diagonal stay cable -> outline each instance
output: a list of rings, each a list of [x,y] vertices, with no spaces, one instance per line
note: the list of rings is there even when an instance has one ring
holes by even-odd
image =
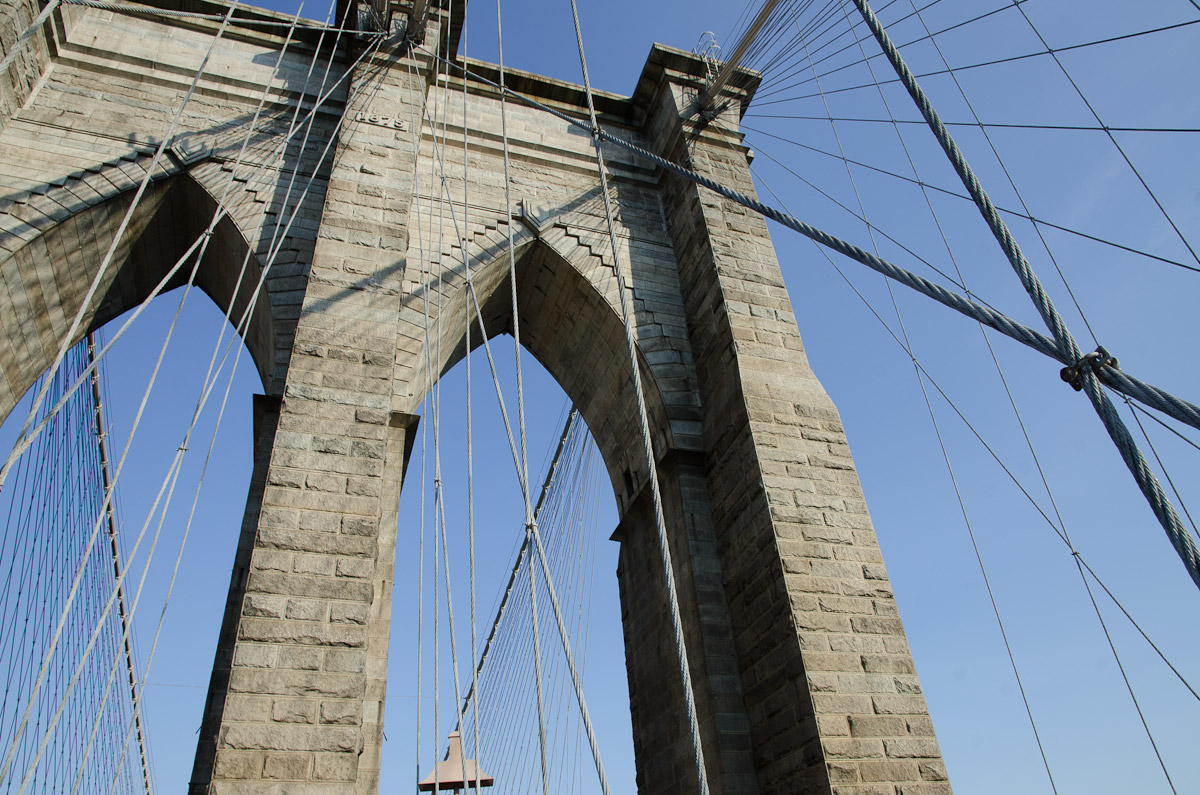
[[[205,229],[184,252],[144,299],[125,320],[120,328],[102,347],[95,358],[79,375],[54,406],[28,433],[20,437],[4,466],[9,467],[22,454],[49,423],[54,414],[60,411],[72,394],[85,384],[92,371],[141,314],[152,299],[161,293],[183,266],[211,236],[220,220],[226,217],[231,209],[219,206]],[[314,103],[308,113],[298,122],[294,122],[288,134],[282,138],[271,152],[272,156],[280,154],[300,129],[307,124],[304,140],[308,140],[308,133],[320,107],[348,78],[356,66],[380,47],[385,42],[377,38],[370,46],[366,47]],[[268,255],[268,259],[273,261],[283,243],[281,238]],[[315,170],[308,180],[307,186],[313,185],[316,174]],[[291,218],[295,219],[299,205],[292,210]],[[282,214],[276,224],[277,235]],[[263,277],[269,271],[269,267],[263,269]],[[287,191],[290,196],[291,188],[290,183]],[[235,170],[233,179],[238,176]],[[293,170],[293,181],[296,174]]]
[[[1075,229],[1047,220],[1043,217],[996,205],[996,209],[1007,215],[1042,226],[1072,235],[1077,238],[1082,238],[1107,246],[1160,262],[1200,274],[1200,268],[1174,259],[1146,251],[1092,234]],[[850,164],[895,179],[952,197],[970,202],[971,197],[943,186],[930,183],[900,174],[864,161],[851,159]],[[747,113],[742,120],[742,128],[761,136],[774,139],[783,143],[790,144],[801,149],[836,160],[839,156],[830,151],[791,139],[746,124],[745,120],[750,118],[763,119],[786,119],[792,117],[783,115],[772,115],[757,113]],[[779,160],[772,157],[775,162],[786,168]],[[762,154],[768,154],[756,145],[755,149],[760,150]]]
[[[194,12],[125,3],[104,2],[100,0],[53,0],[64,5],[72,5],[129,14],[199,20],[220,20],[222,15],[199,12]],[[294,20],[284,20],[248,17],[235,17],[234,22],[236,26],[248,26],[272,28],[300,28],[323,32],[350,33],[363,38],[386,37],[386,33],[355,28],[330,26],[327,19],[324,25],[299,17],[301,10],[294,15]]]
[[[10,49],[0,61],[0,74],[15,60],[27,43],[35,37],[46,21],[58,6],[61,0],[51,0],[33,20],[28,27],[16,39]]]
[[[96,435],[103,491],[107,491],[111,476],[107,449],[106,426],[101,391],[99,371],[93,370],[91,381]],[[123,648],[131,697],[136,698],[137,688],[136,671],[131,640],[126,629],[129,624],[124,592],[122,588],[118,593],[118,618],[124,634]],[[135,703],[134,716],[143,781],[146,793],[151,792],[151,786],[145,735],[141,714]],[[121,566],[117,538],[117,527],[114,500],[109,500],[106,514],[115,580],[121,578]],[[79,789],[92,742],[91,737],[80,761],[72,795]],[[94,359],[96,348],[96,339],[90,331],[87,337],[89,360]],[[98,729],[103,708],[103,704],[98,711],[92,730],[92,738]],[[108,699],[108,688],[106,684],[104,700]]]
[[[184,111],[202,76],[219,40],[222,36],[237,5],[238,0],[234,0],[195,73],[191,84],[179,106],[122,220],[114,234],[112,242],[86,294],[81,300],[80,307],[61,345],[42,388],[31,404],[31,410],[19,433],[19,437],[25,436],[45,398],[54,375],[60,367],[73,338],[111,262],[137,207],[170,140],[178,126]],[[51,655],[61,634],[65,614],[57,627],[43,666],[21,722],[15,734],[13,743],[0,770],[0,782],[5,780],[19,741],[24,731],[38,691],[45,678]],[[15,448],[0,471],[0,487],[19,453]],[[82,573],[82,567],[72,586],[68,599],[68,607],[77,589]],[[89,553],[100,525],[100,517],[88,546]],[[106,499],[111,499],[111,492]]]
[[[639,428],[647,469],[647,478],[654,509],[655,529],[671,622],[672,631],[695,767],[699,795],[708,795],[710,790],[698,719],[689,660],[675,580],[675,571],[669,542],[645,397],[639,366],[633,313],[629,305],[632,286],[626,279],[617,242],[607,169],[588,71],[576,0],[570,0],[588,109],[591,139],[595,152],[614,272],[631,372],[633,390],[637,406]],[[607,794],[607,784],[601,767],[592,727],[581,699],[585,725],[603,787]]]
[[[161,631],[162,623],[170,597],[179,565],[191,526],[200,492],[216,438],[216,432],[220,425],[228,398],[230,387],[232,383],[232,374],[236,372],[241,353],[240,347],[235,358],[233,368],[230,373],[230,383],[226,388],[225,394],[219,411],[216,425],[196,488],[196,494],[193,500],[192,508],[185,525],[180,546],[180,550],[163,605],[163,609],[150,651],[150,655],[146,665],[146,677]],[[256,128],[270,89],[270,85],[265,85],[252,119],[248,127],[229,177],[218,203],[218,207],[224,207],[235,180],[234,178],[243,162],[250,141]],[[133,718],[130,723],[130,730],[136,730],[146,789],[148,793],[150,789],[149,771],[146,762],[145,743],[141,724],[139,707],[141,692],[137,686],[136,677],[131,666],[129,674],[130,684],[134,701]],[[284,42],[277,55],[274,68],[278,70],[289,47],[304,5],[302,0],[296,15],[293,19]],[[232,300],[225,313],[225,319],[226,323],[221,325],[221,332],[214,347],[213,355],[209,363],[208,371],[205,375],[204,382],[208,383],[211,377],[216,380],[212,374],[213,366],[220,348],[225,328],[229,321],[233,308]],[[232,292],[235,296],[239,291],[252,251],[248,249],[246,257],[243,261],[236,284]],[[320,45],[313,50],[305,83],[305,91],[320,52]],[[100,716],[97,715],[84,755],[85,760],[91,750],[95,735],[99,727]],[[130,639],[126,628],[124,641],[127,652],[127,665],[132,666],[132,658],[128,651]],[[104,700],[108,699],[108,691],[111,686],[116,669],[114,665],[104,692]],[[79,788],[83,771],[83,767],[81,763],[73,792]],[[294,172],[285,195],[284,205],[286,208],[286,196],[290,196],[291,190],[294,184]],[[123,603],[119,602],[122,626],[126,624],[125,612]],[[128,746],[129,732],[127,731],[126,738],[121,751],[121,758],[123,759]],[[265,219],[265,214],[259,223],[257,236],[261,234]],[[289,131],[289,135],[284,137],[284,146],[295,130],[294,126]],[[277,221],[275,232],[279,233],[279,226],[282,221],[282,216]],[[119,567],[116,572],[117,579],[122,579]],[[298,102],[294,116],[298,116],[300,107]],[[197,261],[203,256],[203,252],[196,254]],[[93,383],[95,383],[96,371],[92,371]],[[114,776],[113,787],[115,788],[118,780]],[[320,35],[322,40],[326,33],[323,29]],[[222,369],[225,360],[221,360]],[[120,764],[118,764],[118,776],[119,774]],[[293,126],[295,123],[295,118],[293,118]],[[114,554],[115,552],[115,539],[114,541]],[[303,143],[300,150],[304,149]],[[332,4],[330,11],[332,14]],[[253,305],[253,300],[249,303]]]
[[[475,794],[479,795],[482,784],[478,771],[483,770],[484,762],[480,749],[479,720],[479,671],[475,661],[479,660],[476,580],[474,478],[474,452],[472,416],[471,322],[470,309],[464,302],[464,341],[466,376],[466,469],[468,544],[468,560],[470,592],[470,651],[472,666],[472,674],[468,692],[476,694],[476,698],[471,702],[474,756],[476,763]],[[470,161],[469,136],[465,134],[468,124],[468,113],[469,103],[468,82],[464,78],[462,82],[463,168],[463,197],[464,235],[469,232],[469,192],[470,182],[468,175]],[[462,35],[461,50],[465,58],[468,49],[466,31]]]
[[[192,419],[192,423],[188,430],[183,443],[177,451],[160,487],[149,514],[129,554],[131,559],[142,542],[152,520],[153,515],[158,512],[158,508],[168,487],[173,491],[174,477],[177,477],[178,467],[187,448],[187,440],[195,426],[202,408],[215,385],[215,377],[210,380],[199,399]],[[59,624],[55,632],[55,637],[46,653],[46,657],[43,663],[39,678],[34,690],[35,695],[45,678],[46,673],[65,619],[65,612],[69,607],[74,598],[82,572],[82,567],[77,574],[76,579],[68,596],[63,616],[59,619]],[[124,463],[132,442],[132,438],[139,424],[149,396],[149,388],[148,388],[135,415],[133,426],[130,432],[130,439],[127,441],[114,473],[111,485],[114,488],[123,470]],[[266,277],[270,269],[270,265],[274,258],[274,254],[279,252],[276,248],[263,271],[255,290],[247,304],[237,328],[239,332],[243,330],[244,326],[249,321],[250,315]],[[166,351],[166,343],[160,351],[150,379],[151,387],[154,382]],[[101,516],[97,518],[88,546],[89,551],[94,542],[100,526],[106,506],[101,507]],[[110,597],[100,621],[102,621],[112,606],[116,593],[115,589],[121,587],[120,579],[114,586],[114,592]],[[296,217],[301,205],[297,204],[292,213],[284,232],[285,237]],[[328,156],[329,150],[336,139],[336,135],[329,137],[322,154],[321,160]],[[359,60],[378,48],[382,41],[378,39],[360,55]],[[19,730],[17,740],[23,730],[28,718],[28,714],[33,704],[32,697]],[[97,624],[97,629],[93,634],[92,639],[84,653],[85,660],[98,635],[100,628]],[[305,188],[305,192],[309,191],[319,169],[314,171]],[[183,305],[182,300],[176,310],[175,317],[170,327],[173,329]],[[0,770],[0,779],[10,763],[16,740],[14,740],[14,745],[9,754],[9,758],[4,770]],[[112,500],[112,489],[106,495],[106,500]],[[58,711],[61,715],[62,706],[66,703],[66,695]],[[122,580],[128,573],[128,569],[122,573]],[[223,367],[225,359],[223,358],[218,373]],[[71,684],[68,688],[68,696],[70,690],[75,685]],[[338,130],[344,118],[338,121]],[[109,342],[109,346],[115,341],[115,337]],[[77,679],[80,668],[75,674]],[[161,518],[158,526],[161,530]],[[157,539],[157,529],[154,538]],[[90,367],[94,367],[96,363],[93,363]],[[226,358],[229,352],[227,347]],[[131,608],[130,615],[134,612]],[[348,68],[346,74],[350,73]],[[143,573],[143,583],[145,575]],[[81,374],[80,379],[84,378]]]
[[[1200,268],[1182,262],[1055,223],[1041,217],[997,205],[998,211],[1010,216],[1130,253],[1194,272],[1200,273]],[[883,175],[965,201],[971,201],[971,196],[951,189],[911,177],[860,160],[850,159],[851,164]],[[745,124],[745,118],[775,118],[780,119],[793,118],[788,116],[747,113],[740,125],[742,129],[834,159],[839,157],[835,153]]]
[[[1106,127],[1095,107],[1087,98],[1058,55],[1058,50],[1049,46],[1038,27],[1034,24],[1025,10],[1017,6],[1017,9],[1039,41],[1051,56],[1061,72],[1101,129],[1105,131],[1107,137],[1172,229],[1199,266],[1200,256],[1147,182],[1126,151],[1117,140],[1112,131]]]
[[[1200,588],[1200,550],[1180,519],[1102,386],[1096,370],[1116,370],[1106,365],[1084,364],[1082,353],[1052,301],[1021,251],[1019,246],[916,80],[865,0],[853,1],[931,129],[992,231],[997,241],[1052,334],[1061,359],[1079,374],[1083,388],[1111,438],[1195,584]]]
[[[1200,699],[1200,695],[1140,625],[1089,565],[1072,543],[1066,532],[1065,524],[1054,500],[1043,472],[1042,479],[1058,517],[1058,524],[1052,519],[1020,482],[1009,468],[932,376],[919,361],[914,358],[905,343],[882,317],[870,302],[829,256],[824,250],[818,247],[835,270],[904,352],[913,360],[923,378],[927,379],[1013,483],[1030,504],[1042,517],[1050,528],[1067,547],[1080,570],[1081,577],[1084,571],[1101,587],[1135,629],[1194,698]],[[1189,443],[1196,445],[1151,413],[1131,402],[1127,401],[1131,408],[1135,409],[1158,422]],[[1041,468],[1018,411],[1017,416],[1040,472]],[[764,186],[781,205],[786,207],[768,184],[763,182]],[[1107,629],[1104,625],[1103,617],[1096,606],[1096,614],[1107,637]],[[1091,593],[1091,589],[1085,576],[1084,584],[1095,607],[1094,597]],[[1136,707],[1141,712],[1131,688],[1130,693]],[[1114,647],[1113,652],[1118,665],[1122,665]],[[1014,400],[1009,391],[1010,402]],[[1154,745],[1153,736],[1149,741]],[[1013,406],[1016,413],[1016,406],[1014,401]],[[990,340],[988,346],[991,351]],[[994,350],[992,355],[995,360]]]
[[[510,150],[507,126],[507,107],[502,91],[500,107],[509,280],[510,284],[519,431],[520,437],[520,459],[517,463],[525,512],[526,538],[536,537],[537,527],[529,492],[523,381],[521,366],[520,330],[511,193]],[[549,795],[549,775],[543,697],[542,663],[536,600],[536,584],[533,566],[529,562],[528,567],[531,627],[533,632],[533,654],[538,724],[538,730],[543,794]],[[501,87],[505,84],[506,72],[504,62],[504,54],[501,3],[497,0],[496,7],[499,76]],[[505,426],[511,436],[506,412]]]
[[[1042,333],[1018,323],[998,312],[944,288],[779,210],[738,192],[649,151],[598,126],[594,131],[600,138],[733,201],[809,238],[824,246],[885,275],[948,307],[984,324],[1021,343],[1067,366],[1075,365],[1079,359],[1068,360],[1059,350],[1054,340]],[[1200,429],[1200,407],[1130,375],[1124,371],[1106,367],[1099,370],[1095,375],[1105,386],[1127,395],[1188,425]],[[506,88],[506,94],[592,134],[594,129],[586,123],[530,97]],[[498,89],[497,83],[464,67],[455,65],[474,79]],[[435,57],[440,57],[428,50],[423,50]]]
[[[146,173],[139,185],[122,219],[87,291],[80,301],[79,309],[63,337],[59,350],[48,372],[53,376],[57,371],[80,326],[103,279],[112,263],[140,202],[152,179],[156,169],[181,122],[183,115],[205,72],[218,43],[222,38],[235,10],[238,6],[238,0],[233,0],[221,23],[193,76],[192,80],[150,162],[146,168]],[[31,410],[18,435],[22,439],[29,430],[37,411],[41,407],[49,387],[48,379],[31,406]],[[16,446],[0,470],[0,489],[18,453]],[[8,767],[7,761],[0,773],[1,781]]]
[[[1011,123],[970,121],[942,121],[948,127],[960,127],[998,129],[1014,129],[1047,131],[1136,132],[1159,133],[1200,133],[1200,128],[1192,127],[1167,127],[1129,126],[1035,123]],[[926,125],[925,120],[913,119],[893,119],[858,117],[835,117],[833,121],[878,124]],[[761,118],[774,118],[804,121],[828,121],[828,117],[820,115],[788,114],[763,114],[749,113],[746,115]]]
[[[505,587],[491,627],[475,667],[476,676],[482,674],[483,669],[497,635],[497,631],[509,602],[517,577],[529,548],[529,539],[526,535],[519,549],[507,583]],[[556,475],[572,428],[578,417],[578,408],[572,407],[564,426],[543,483],[534,512],[534,520],[538,521],[547,496],[555,483]],[[474,691],[473,687],[468,691],[464,701],[464,710],[472,698]]]
[[[1040,50],[949,68],[924,72],[915,77],[921,78],[932,77],[986,67],[998,66],[1039,57],[1097,46],[1175,30],[1200,24],[1200,19],[1193,19],[1177,23],[1096,40],[1055,48],[1051,50]],[[759,106],[776,104],[798,100],[814,98],[819,95],[811,93],[758,102]],[[828,90],[827,94],[840,93],[874,88],[877,84],[872,82],[852,85]],[[879,86],[904,82],[898,78],[879,82]]]
[[[1164,653],[1069,540],[1064,531],[1038,502],[945,390],[918,359],[916,363],[922,375],[937,392],[1029,504],[1044,521],[1049,528],[1106,594],[1172,673],[1195,698],[1200,702],[1200,691],[1190,683]],[[817,246],[817,250],[821,252],[842,279],[905,354],[912,357],[899,336],[845,273],[828,255],[823,249]],[[1148,416],[1154,416],[1139,407]],[[764,185],[770,193],[770,187]]]

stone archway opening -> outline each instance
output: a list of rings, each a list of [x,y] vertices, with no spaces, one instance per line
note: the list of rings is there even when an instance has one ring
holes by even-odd
[[[18,249],[2,253],[11,276],[0,287],[0,332],[9,343],[0,349],[0,417],[5,417],[37,377],[50,366],[67,333],[129,207],[133,194],[123,194],[75,209],[75,213],[43,226]],[[144,302],[206,229],[218,207],[215,198],[190,175],[183,174],[150,185],[137,206],[93,297],[70,344]],[[228,215],[216,224],[193,282],[237,323],[246,312],[262,273],[260,258],[252,253],[244,234]],[[277,361],[285,359],[290,339],[276,340],[281,328],[271,304],[272,280],[268,280],[247,316],[243,338],[266,391],[278,391],[275,375]],[[186,284],[195,261],[187,258],[159,295]],[[281,343],[285,354],[276,353]]]
[[[626,780],[641,788],[654,788],[663,772],[691,751],[664,740],[683,719],[683,699],[650,500],[624,327],[615,304],[615,275],[603,259],[581,249],[562,254],[553,244],[521,234],[516,252],[517,302],[524,368],[540,370],[541,382],[525,392],[567,396],[577,406],[596,443],[616,508],[605,534],[618,542],[610,559],[618,580],[619,607],[615,607],[625,655],[607,657],[607,666],[618,667],[622,685],[608,691],[600,702],[611,716],[612,700],[622,701],[619,720],[626,732],[632,727],[633,754],[626,754]],[[687,638],[702,719],[713,725],[710,670],[713,645],[704,635],[721,632],[721,596],[708,572],[693,572],[687,550],[705,542],[707,512],[702,472],[692,452],[676,449],[672,431],[680,406],[669,406],[659,385],[665,368],[652,367],[639,350],[639,362],[664,497],[670,543],[676,551],[676,581],[684,614],[716,616],[693,619],[697,628]],[[426,393],[429,369],[460,380],[468,343],[463,330],[471,297],[461,280],[453,292],[439,298],[434,288],[406,308],[414,319],[432,311],[429,354],[421,347],[408,367],[412,412]],[[483,323],[491,339],[493,358],[511,368],[513,319],[507,253],[493,250],[472,267]],[[469,340],[478,401],[495,404],[495,394],[477,323]],[[510,449],[498,415],[492,421],[501,436],[487,466],[504,477],[512,473]],[[402,496],[399,536],[408,534],[421,506]],[[510,375],[504,391],[516,435],[516,390]],[[558,652],[553,625],[543,628],[543,647]],[[414,698],[412,669],[400,677],[406,694]],[[544,410],[527,405],[527,416],[544,425]],[[413,643],[415,628],[392,646],[395,651]],[[398,544],[396,583],[402,583],[403,547]],[[722,763],[714,748],[709,768],[715,773]],[[431,434],[427,410],[423,412],[423,433]],[[531,484],[538,489],[539,477],[531,466]],[[408,467],[420,466],[416,451]],[[525,740],[536,743],[536,733]]]
[[[201,715],[214,645],[225,603],[225,583],[236,549],[244,495],[251,471],[252,395],[264,389],[249,350],[224,319],[223,310],[200,289],[189,294],[117,484],[117,533],[125,581],[126,608],[131,609],[145,571],[145,585],[131,620],[136,678],[142,688],[141,712],[155,772],[165,778],[184,778],[194,753],[196,717]],[[154,299],[103,361],[102,400],[112,467],[123,450],[158,353],[183,293],[178,288]],[[200,395],[206,367],[223,327],[222,355],[228,347],[231,354],[196,428],[148,569],[147,559],[161,513],[150,512]],[[56,498],[86,515],[86,526],[58,517],[59,539],[45,543],[45,549],[62,551],[71,545],[82,546],[97,514],[93,504],[88,513],[78,507],[96,497],[74,480],[40,497],[36,505],[53,505]],[[120,632],[115,606],[76,688],[96,703],[101,696]],[[68,674],[75,667],[80,637],[85,642],[108,594],[81,590],[64,631],[77,644],[58,653]],[[107,527],[102,525],[83,583],[101,583],[111,590],[112,568]],[[31,385],[0,428],[0,446],[7,455],[26,416],[34,390]],[[60,438],[64,431],[81,434],[80,444],[95,443],[88,417],[69,407],[63,414],[68,425],[46,430],[51,437]],[[116,704],[130,698],[124,658],[118,660],[106,715],[116,714]],[[8,500],[29,498],[28,479],[13,474],[10,488],[0,489],[0,516],[8,515]],[[214,433],[213,464],[207,468],[181,558],[180,550],[203,464]],[[181,561],[157,645],[154,638],[177,556]],[[46,766],[82,755],[83,740],[76,748],[47,751]],[[232,362],[241,351],[218,432],[216,421]],[[128,315],[127,311],[96,330],[103,344]],[[125,738],[125,724],[103,726],[103,740],[111,742],[114,731],[118,748]],[[48,634],[58,618],[57,612],[34,619]],[[128,764],[138,770],[136,741],[131,737],[127,745]],[[26,683],[36,674],[43,657],[30,654]],[[9,608],[18,609],[12,598],[21,581],[15,577],[7,582]],[[65,470],[78,476],[83,459],[72,459]],[[71,560],[63,587],[63,595],[79,560]],[[3,551],[6,572],[13,560],[11,547]],[[142,544],[134,546],[145,522],[150,524]],[[147,677],[142,676],[152,647],[155,655]],[[94,711],[80,730],[85,741]],[[57,706],[61,690],[45,694]],[[29,730],[27,741],[41,741],[41,734]],[[26,455],[38,455],[36,444]]]
[[[423,775],[430,771],[434,755],[433,709],[439,709],[440,749],[456,720],[444,590],[440,597],[440,700],[433,702],[432,542],[434,538],[433,433],[432,409],[423,411],[401,498],[389,663],[387,716],[380,791],[411,786],[417,704],[423,705],[420,763]],[[615,580],[620,546],[608,540],[617,521],[616,505],[597,449],[589,437],[591,468],[586,489],[594,500],[588,524],[566,528],[547,512],[542,525],[560,599],[568,616],[571,646],[584,675],[584,689],[609,779],[619,788],[632,790],[635,778],[619,595]],[[483,349],[471,353],[478,629],[478,650],[482,650],[524,535],[524,506]],[[481,703],[483,769],[497,777],[498,792],[540,788],[528,623],[528,575],[522,567],[490,658]],[[441,377],[440,448],[461,688],[471,686],[466,486],[465,360],[461,360]],[[537,570],[538,614],[553,781],[577,782],[570,791],[599,792],[542,574]],[[570,402],[553,377],[528,350],[521,351],[531,484],[538,493]],[[502,332],[491,339],[506,402],[516,419],[513,337]],[[425,538],[422,700],[417,698],[417,607],[422,489],[425,501]],[[514,740],[503,742],[487,733],[496,723],[496,710],[502,710]],[[502,668],[509,682],[500,690],[490,683]],[[565,531],[587,535],[574,541],[556,535]],[[473,756],[473,740],[469,736],[463,746]],[[507,748],[497,757],[494,747]]]

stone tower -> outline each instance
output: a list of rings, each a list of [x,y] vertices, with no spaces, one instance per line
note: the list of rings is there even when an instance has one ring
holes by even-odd
[[[507,105],[517,217],[506,220],[500,127],[496,66],[470,61],[439,83],[432,51],[455,54],[464,3],[427,9],[422,48],[405,44],[413,2],[348,8],[350,21],[389,32],[383,45],[303,31],[279,60],[283,29],[253,24],[280,18],[248,10],[219,42],[163,156],[154,155],[220,22],[61,6],[0,81],[0,415],[6,415],[66,339],[77,312],[85,319],[73,337],[190,278],[237,321],[265,386],[255,403],[255,466],[192,779],[192,793],[374,793],[378,786],[396,534],[410,532],[412,518],[398,516],[399,495],[425,385],[466,355],[467,261],[489,335],[512,328],[506,247],[515,238],[521,340],[577,404],[603,455],[620,513],[620,582],[639,792],[696,792],[655,542],[618,297],[591,139],[563,121],[511,101]],[[944,768],[837,412],[808,365],[765,222],[746,210],[619,150],[606,150],[657,460],[712,793],[727,795],[806,793],[949,793]],[[597,95],[602,126],[740,192],[754,192],[738,124],[758,82],[751,72],[737,75],[712,120],[695,112],[705,69],[696,56],[656,45],[631,96]],[[433,157],[444,158],[453,196],[462,196],[462,139],[470,149],[470,205],[462,240],[435,210],[442,187],[426,177]],[[581,86],[512,71],[507,85],[571,115],[587,116]],[[1,0],[5,52],[40,9],[32,0]],[[441,358],[425,356],[422,295],[441,293]],[[448,147],[435,153],[424,110],[445,89]],[[279,143],[298,107],[304,114],[319,102],[310,139],[330,146]],[[219,208],[224,213],[194,271],[185,253]],[[227,7],[211,0],[158,0],[160,6],[223,15]],[[265,85],[269,100],[239,164],[239,152]],[[278,218],[290,219],[281,245],[272,244]],[[462,125],[465,78],[470,124]]]

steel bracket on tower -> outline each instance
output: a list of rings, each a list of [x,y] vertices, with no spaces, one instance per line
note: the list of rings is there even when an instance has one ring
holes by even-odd
[[[417,43],[421,43],[424,39],[429,12],[429,0],[415,0],[409,19],[408,32],[409,39]]]
[[[701,111],[710,111],[714,109],[715,101],[718,96],[738,67],[741,60],[758,35],[778,4],[780,0],[766,0],[757,16],[738,42],[729,60],[724,63],[717,75],[705,88],[699,98],[699,106]]]

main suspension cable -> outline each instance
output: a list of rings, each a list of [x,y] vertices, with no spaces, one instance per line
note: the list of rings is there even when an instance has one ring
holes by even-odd
[[[1000,246],[1053,336],[1062,361],[1078,363],[1084,361],[1082,353],[1062,318],[1023,254],[1019,246],[923,91],[865,0],[852,0],[930,127],[990,228]],[[1200,551],[1138,449],[1134,440],[1102,387],[1094,367],[1067,364],[1079,373],[1083,388],[1130,471],[1196,585],[1200,588]],[[1116,369],[1101,365],[1101,370]]]

